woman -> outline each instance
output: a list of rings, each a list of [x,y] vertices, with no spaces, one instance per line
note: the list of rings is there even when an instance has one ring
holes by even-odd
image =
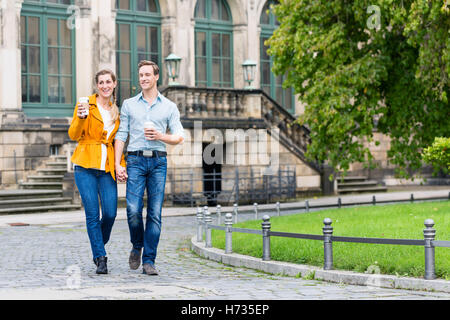
[[[97,267],[96,274],[107,274],[107,260],[105,246],[109,239],[117,211],[117,184],[115,180],[113,139],[119,127],[119,112],[115,99],[116,77],[112,71],[106,70],[100,70],[95,77],[97,92],[89,97],[89,102],[82,105],[78,103],[75,108],[72,122],[68,131],[70,139],[79,141],[71,159],[75,166],[74,170],[75,180],[84,206],[86,218],[86,225],[93,255],[93,260]],[[102,217],[100,220],[99,199],[102,211]],[[120,165],[125,166],[124,156]],[[84,108],[88,108],[88,114],[86,114]]]

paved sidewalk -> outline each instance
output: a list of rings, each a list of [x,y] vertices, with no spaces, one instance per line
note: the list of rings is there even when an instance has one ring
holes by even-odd
[[[83,222],[85,218],[84,214],[84,210],[77,210],[73,211],[67,211],[29,214],[0,215],[0,227],[7,226],[11,223],[40,224],[55,224],[64,223]],[[375,194],[377,203],[385,203],[399,201],[410,201],[412,193],[415,201],[420,201],[426,199],[450,199],[450,187],[445,189],[419,191],[421,190],[395,192],[379,193]],[[309,208],[333,206],[336,206],[340,197],[342,206],[365,204],[371,204],[373,200],[373,194],[368,194],[356,195],[331,196],[308,199]],[[163,207],[162,216],[175,216],[196,215],[196,207]],[[306,206],[306,201],[297,201],[299,202],[281,203],[281,210],[304,210]],[[276,209],[274,204],[258,204],[258,212],[275,212]],[[126,220],[126,208],[119,208],[116,220]],[[254,212],[253,205],[241,205],[238,212]],[[222,213],[233,212],[233,206],[224,206],[221,211]],[[216,208],[209,208],[212,214],[216,213]]]
[[[413,290],[403,290],[340,284],[269,274],[241,267],[234,267],[202,258],[190,251],[190,240],[196,233],[196,208],[164,208],[163,213],[161,238],[156,265],[161,275],[154,277],[143,275],[141,269],[131,271],[128,266],[128,255],[131,248],[125,210],[121,208],[107,247],[109,275],[96,275],[85,226],[83,211],[7,216],[0,216],[0,267],[0,299],[159,299],[236,300],[327,299],[338,299],[353,300],[368,299],[423,300],[450,299],[450,294],[439,292],[429,292]],[[251,219],[253,206],[240,206],[241,219]],[[325,204],[329,201],[336,201],[337,197],[328,197],[309,201]],[[13,227],[8,224],[16,222],[29,224],[29,226]],[[358,197],[354,196],[342,197],[342,204]],[[303,206],[304,202],[288,205],[292,208]],[[414,191],[414,197],[418,199],[422,193]],[[265,208],[275,213],[273,204]],[[450,189],[434,193],[448,194]],[[377,194],[378,198],[393,196]],[[222,211],[233,210],[230,206]]]

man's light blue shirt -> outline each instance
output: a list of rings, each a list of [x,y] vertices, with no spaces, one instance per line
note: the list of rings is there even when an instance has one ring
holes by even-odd
[[[146,140],[144,134],[144,123],[151,120],[155,125],[158,131],[164,133],[169,129],[171,134],[184,137],[184,130],[180,121],[180,114],[176,104],[171,101],[158,92],[158,96],[151,106],[146,100],[144,100],[142,92],[134,97],[124,100],[121,110],[120,119],[120,125],[117,133],[115,139],[125,142],[129,136],[130,140],[126,151],[151,150],[166,151],[166,144],[160,141],[154,140]]]

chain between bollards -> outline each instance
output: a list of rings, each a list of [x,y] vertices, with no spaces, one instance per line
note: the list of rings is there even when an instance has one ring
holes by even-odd
[[[436,279],[435,268],[435,247],[433,243],[436,235],[436,231],[433,227],[435,224],[431,218],[424,221],[425,229],[423,229],[424,238],[425,260],[425,274],[424,279],[429,280]],[[203,206],[203,210],[197,206],[197,242],[203,241],[203,234],[205,234],[205,247],[209,248],[212,247],[212,238],[210,226],[212,222],[212,218],[207,206]],[[333,270],[333,265],[332,235],[333,233],[332,220],[326,217],[323,221],[324,225],[323,229],[324,257],[324,270]],[[262,261],[271,261],[270,242],[270,234],[271,224],[269,215],[264,215],[262,219],[262,239],[263,243],[262,254]],[[232,213],[225,214],[225,254],[232,253],[232,235],[233,217]],[[258,216],[257,203],[254,203],[255,213],[255,219]],[[217,204],[217,213],[220,221],[220,216],[221,206]],[[237,203],[234,206],[236,220],[237,222]],[[309,210],[309,205],[307,199],[305,202],[306,209]],[[373,201],[375,204],[375,196],[373,196]]]

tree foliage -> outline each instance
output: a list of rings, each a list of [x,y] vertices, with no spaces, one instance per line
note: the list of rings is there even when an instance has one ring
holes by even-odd
[[[434,173],[436,176],[438,172],[442,170],[443,173],[446,174],[450,171],[450,138],[436,137],[432,145],[424,149],[422,156],[425,162],[431,164],[434,169]]]
[[[432,143],[435,136],[450,136],[449,78],[450,72],[450,0],[282,0],[272,9],[281,24],[268,41],[269,53],[274,59],[273,71],[277,74],[287,74],[284,87],[293,87],[301,100],[306,103],[305,112],[297,121],[311,128],[311,142],[306,156],[312,160],[325,161],[336,170],[346,171],[351,163],[360,162],[371,168],[376,164],[368,147],[369,143],[379,144],[374,138],[374,130],[390,136],[389,162],[395,165],[400,176],[409,177],[412,172],[422,166],[421,150]]]

